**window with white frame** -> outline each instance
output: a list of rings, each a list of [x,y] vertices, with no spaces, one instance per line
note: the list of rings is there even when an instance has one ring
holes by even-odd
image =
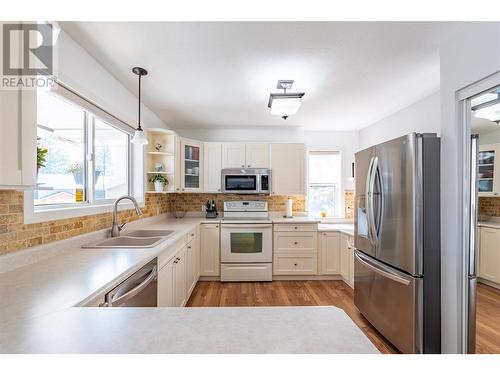
[[[106,203],[120,196],[131,192],[130,173],[130,135],[125,131],[114,124],[110,116],[104,116],[98,107],[93,112],[91,104],[84,106],[63,96],[51,92],[40,90],[37,94],[37,136],[39,149],[46,150],[42,164],[38,170],[37,181],[39,188],[34,193],[34,208],[50,208],[78,206]]]
[[[341,217],[341,207],[342,203],[341,190],[341,181],[342,171],[341,156],[339,152],[331,151],[310,151],[308,161],[308,210],[310,215],[316,217],[327,217],[332,218],[337,217]]]

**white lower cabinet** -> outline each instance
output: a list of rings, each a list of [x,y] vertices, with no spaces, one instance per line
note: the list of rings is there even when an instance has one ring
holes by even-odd
[[[478,276],[489,281],[500,284],[500,229],[487,227],[480,227],[479,258]]]
[[[200,264],[200,276],[220,276],[220,224],[201,224],[200,235],[200,255],[201,259]]]
[[[278,224],[274,226],[274,243],[273,248],[274,252],[273,261],[273,275],[316,275],[318,271],[317,244],[317,225]]]
[[[352,287],[354,287],[354,250],[352,245],[353,241],[353,237],[344,233],[340,233],[340,274],[342,278],[346,283]]]
[[[199,278],[200,272],[200,255],[199,226],[185,237],[175,243],[158,256],[158,307],[180,307],[185,306]]]
[[[158,290],[157,301],[158,307],[174,307],[174,287],[173,282],[174,266],[174,262],[175,258],[172,258],[169,262],[162,267],[158,272],[158,281],[157,279],[158,286]]]
[[[162,267],[160,269],[158,273],[158,307],[183,307],[187,301],[187,278],[186,274],[187,270],[186,263],[186,246],[184,246],[176,253],[172,259]]]
[[[185,247],[179,252],[178,252],[174,258],[173,277],[173,301],[175,307],[181,307],[185,305],[187,301],[187,264],[186,260],[187,248]]]
[[[318,273],[322,275],[338,275],[340,272],[340,244],[339,240],[340,234],[337,232],[320,232],[319,241],[319,246]]]
[[[199,232],[199,228],[194,232],[190,233],[188,238],[187,253],[187,282],[188,296],[190,295],[194,288],[199,278],[200,274],[200,249]]]

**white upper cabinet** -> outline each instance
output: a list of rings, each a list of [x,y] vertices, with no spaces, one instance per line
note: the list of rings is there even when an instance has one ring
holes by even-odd
[[[0,90],[0,188],[19,187],[32,187],[36,182],[36,90]]]
[[[478,172],[479,196],[500,196],[500,144],[491,144],[489,145],[480,145],[479,148]]]
[[[222,143],[204,143],[204,191],[211,193],[217,193],[221,192],[221,179],[222,157]]]
[[[242,168],[246,167],[246,149],[244,143],[224,143],[222,146],[222,168]]]
[[[307,164],[307,152],[305,144],[271,144],[272,194],[279,195],[306,195]]]
[[[269,144],[255,144],[233,143],[226,143],[222,145],[222,168],[269,168],[270,163],[269,152]]]
[[[181,173],[181,182],[180,180],[181,191],[186,192],[202,192],[203,176],[203,165],[204,167],[203,158],[203,143],[197,141],[186,139],[181,139],[181,163],[180,167]]]
[[[269,168],[270,164],[269,149],[269,144],[246,144],[246,168]]]

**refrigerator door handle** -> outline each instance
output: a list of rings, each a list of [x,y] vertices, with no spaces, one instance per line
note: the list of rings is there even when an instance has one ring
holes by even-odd
[[[379,236],[377,226],[374,205],[375,196],[374,189],[377,175],[379,171],[378,157],[374,157],[373,160],[372,165],[369,182],[369,190],[368,203],[369,211],[368,215],[370,219],[369,220],[369,225],[371,233],[372,241],[373,244],[377,244],[379,240]]]
[[[355,256],[358,261],[365,266],[374,272],[384,277],[392,280],[401,284],[406,285],[406,286],[410,284],[410,280],[407,279],[396,273],[388,267],[381,264],[377,262],[376,263],[372,260],[369,260],[368,257],[357,250],[355,250]]]
[[[366,212],[368,228],[368,236],[370,241],[373,246],[374,243],[373,221],[372,210],[373,200],[372,196],[373,194],[372,187],[373,187],[372,182],[374,166],[375,157],[372,157],[369,164],[366,181],[366,197],[367,195],[366,204]]]
[[[478,158],[479,152],[478,139],[478,135],[471,135],[471,153],[470,176],[470,194],[471,198],[470,203],[470,213],[469,244],[469,259],[468,270],[469,276],[475,276],[476,274],[477,241],[477,218],[478,196]]]

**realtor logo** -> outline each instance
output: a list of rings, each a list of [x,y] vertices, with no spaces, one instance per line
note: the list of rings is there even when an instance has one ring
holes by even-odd
[[[2,44],[2,73],[1,88],[35,88],[51,86],[55,80],[54,75],[54,34],[53,25],[48,23],[4,23],[2,26],[2,36],[1,40]]]

